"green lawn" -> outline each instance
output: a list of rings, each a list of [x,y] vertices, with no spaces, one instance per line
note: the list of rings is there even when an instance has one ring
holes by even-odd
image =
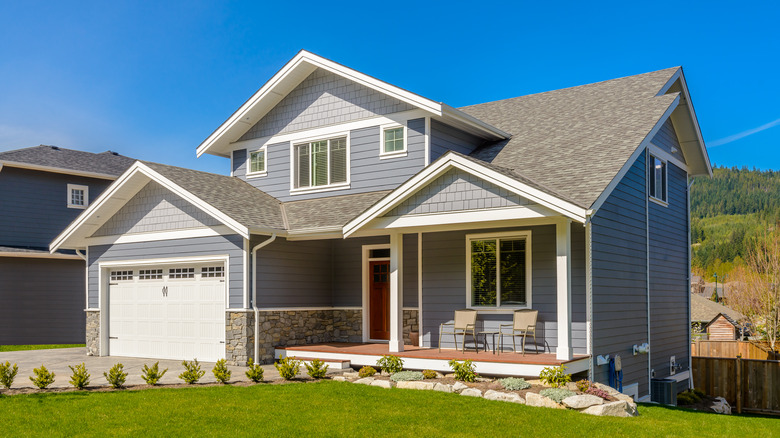
[[[0,352],[18,351],[29,350],[54,349],[57,348],[64,348],[85,347],[85,344],[41,344],[37,345],[0,345]]]
[[[465,436],[476,437],[523,436],[565,437],[578,436],[674,436],[730,436],[770,437],[780,435],[780,419],[755,417],[730,417],[655,406],[640,405],[641,416],[636,418],[614,418],[594,417],[574,412],[532,407],[429,391],[388,389],[336,382],[279,385],[231,386],[92,393],[40,394],[0,396],[0,411],[4,436],[39,435],[149,435],[153,436],[206,435],[235,436],[255,435],[298,436],[306,434],[314,436]]]

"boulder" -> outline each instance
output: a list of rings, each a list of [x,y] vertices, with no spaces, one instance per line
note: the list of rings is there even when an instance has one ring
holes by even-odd
[[[600,397],[588,394],[581,395],[577,395],[568,397],[562,400],[562,404],[569,408],[579,410],[588,408],[595,405],[600,405],[604,403],[604,399]]]
[[[374,378],[372,377],[365,377],[367,378],[362,378],[355,381],[354,383],[359,384],[370,385],[374,380]]]
[[[602,384],[597,382],[593,382],[593,386],[605,391],[613,398],[619,401],[625,401],[628,405],[629,410],[632,416],[638,416],[637,406],[632,396],[626,395],[607,385]]]
[[[601,416],[624,417],[631,417],[636,415],[631,413],[631,410],[626,401],[615,401],[613,402],[605,403],[601,405],[595,405],[581,411],[583,413],[591,415]]]
[[[401,381],[396,384],[397,388],[407,389],[428,390],[433,390],[436,384],[432,382],[418,381]]]
[[[342,374],[344,375],[343,376],[347,378],[359,378],[359,373],[357,372],[346,372]]]
[[[729,403],[722,397],[717,397],[713,403],[710,407],[714,412],[722,414],[731,415],[732,411]]]
[[[544,407],[558,409],[565,409],[565,407],[557,403],[553,400],[536,393],[527,393],[525,401],[528,406],[540,407]]]
[[[453,392],[453,387],[450,385],[440,383],[436,383],[433,390],[437,391],[450,393]]]
[[[369,386],[375,386],[389,389],[393,387],[393,382],[386,380],[375,380],[369,384],[371,385]]]
[[[463,396],[478,397],[482,397],[482,393],[479,389],[473,388],[468,388],[463,390],[459,393]]]
[[[340,381],[342,382],[347,380],[346,377],[342,376],[333,376],[331,379],[331,380],[336,381]]]
[[[489,390],[485,392],[483,398],[490,400],[512,402],[521,404],[525,404],[525,400],[519,395],[515,393],[509,393],[501,392],[493,390]]]
[[[452,387],[453,391],[458,393],[462,391],[463,390],[470,388],[469,387],[461,382],[456,382]]]

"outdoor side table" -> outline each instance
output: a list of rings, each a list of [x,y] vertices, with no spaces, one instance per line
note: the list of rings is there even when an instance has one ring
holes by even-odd
[[[496,355],[496,336],[500,334],[500,332],[496,330],[484,330],[486,331],[481,331],[477,334],[483,336],[484,343],[485,347],[485,351],[487,351],[488,344],[487,341],[487,337],[488,335],[492,335],[492,346],[493,344],[492,353]]]

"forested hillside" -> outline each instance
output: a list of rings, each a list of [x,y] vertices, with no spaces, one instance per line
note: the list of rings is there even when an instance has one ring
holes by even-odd
[[[693,246],[692,263],[694,270],[709,277],[716,272],[721,276],[728,273],[734,266],[743,263],[746,250],[756,236],[769,228],[774,228],[780,220],[780,171],[766,171],[719,167],[713,170],[713,178],[698,177],[691,188],[691,237]]]

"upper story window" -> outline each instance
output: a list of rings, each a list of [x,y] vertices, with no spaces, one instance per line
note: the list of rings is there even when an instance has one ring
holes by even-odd
[[[257,150],[249,153],[248,166],[248,176],[256,175],[257,176],[266,174],[267,170],[267,157],[266,148],[265,146]]]
[[[652,155],[649,155],[648,177],[649,195],[651,200],[655,200],[664,203],[668,203],[667,190],[667,163],[664,161]]]
[[[530,240],[530,231],[512,233],[504,233],[492,235],[471,235],[467,237],[469,263],[468,282],[468,299],[467,303],[469,307],[505,307],[509,308],[530,307],[531,299]]]
[[[72,208],[85,209],[88,205],[89,201],[88,186],[72,184],[67,184],[67,207]]]
[[[405,156],[407,151],[406,146],[406,131],[405,126],[395,125],[381,127],[382,132],[380,158],[386,158],[398,156]]]
[[[317,188],[342,185],[348,183],[348,142],[346,136],[294,144],[294,189]]]

